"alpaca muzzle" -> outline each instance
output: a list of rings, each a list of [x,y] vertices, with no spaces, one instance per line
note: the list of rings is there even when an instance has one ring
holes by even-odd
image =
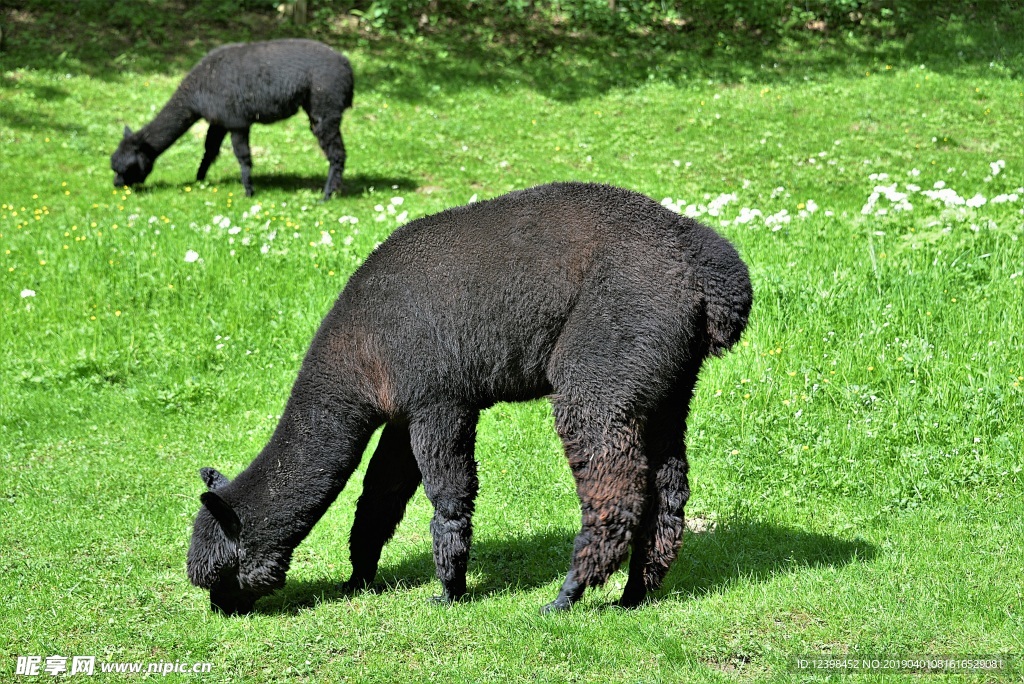
[[[237,583],[219,581],[210,588],[210,602],[212,611],[221,613],[226,616],[246,615],[253,611],[255,602],[260,596],[253,592],[241,589]]]

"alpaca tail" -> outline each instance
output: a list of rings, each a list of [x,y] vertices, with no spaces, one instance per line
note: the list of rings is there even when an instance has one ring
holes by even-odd
[[[705,269],[704,288],[704,303],[709,354],[720,356],[730,349],[740,338],[747,324],[753,300],[753,293],[748,269],[733,246],[727,241],[716,234],[714,239],[705,244],[702,256]]]

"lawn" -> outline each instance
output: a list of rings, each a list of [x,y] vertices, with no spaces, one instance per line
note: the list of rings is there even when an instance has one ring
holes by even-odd
[[[244,197],[234,156],[226,148],[204,184],[195,182],[205,131],[200,123],[159,159],[145,187],[113,189],[109,158],[125,127],[148,123],[195,60],[220,41],[287,35],[291,28],[264,18],[200,32],[182,49],[126,40],[117,31],[82,36],[25,12],[9,13],[0,64],[0,431],[0,679],[14,679],[18,656],[95,656],[97,676],[119,682],[139,675],[100,673],[101,663],[211,663],[210,673],[172,675],[187,681],[782,681],[843,676],[798,671],[792,659],[1024,656],[1024,305],[1024,33],[984,16],[936,21],[912,37],[810,33],[767,43],[732,34],[682,36],[665,44],[626,40],[619,46],[574,36],[478,44],[441,33],[403,38],[317,23],[309,32],[349,55],[356,75],[355,105],[342,122],[348,157],[343,195],[319,202],[327,165],[303,116],[253,130],[255,197]],[[211,614],[206,593],[189,585],[183,566],[205,465],[234,476],[258,454],[274,427],[311,337],[351,272],[396,226],[425,214],[544,182],[571,179],[612,183],[642,192],[716,228],[733,242],[751,269],[756,301],[744,339],[729,355],[706,363],[688,422],[692,529],[664,588],[645,606],[628,612],[611,607],[626,579],[621,571],[567,614],[540,616],[566,572],[580,510],[546,401],[497,405],[482,416],[476,451],[481,474],[467,602],[436,606],[427,499],[419,491],[381,562],[378,590],[344,598],[336,588],[349,572],[347,539],[363,468],[295,554],[287,586],[242,619]],[[1016,668],[968,676],[971,681],[1021,680],[1024,660]],[[183,25],[167,44],[185,45]],[[885,680],[918,681],[905,671]]]

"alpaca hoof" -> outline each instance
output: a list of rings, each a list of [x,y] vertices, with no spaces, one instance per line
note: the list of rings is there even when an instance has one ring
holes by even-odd
[[[541,607],[540,612],[541,615],[546,615],[556,613],[566,612],[571,609],[572,605],[569,601],[559,598]]]
[[[431,603],[436,604],[449,605],[457,602],[461,602],[465,596],[465,592],[451,592],[445,589],[442,594],[433,596],[430,599]]]
[[[614,604],[616,607],[624,609],[635,609],[646,603],[646,596],[632,597],[623,596]]]
[[[630,609],[638,607],[646,602],[647,593],[645,589],[633,590],[627,585],[622,596],[615,604],[619,608]]]
[[[344,595],[349,596],[359,593],[369,588],[371,582],[361,579],[351,578],[338,586],[339,591]]]

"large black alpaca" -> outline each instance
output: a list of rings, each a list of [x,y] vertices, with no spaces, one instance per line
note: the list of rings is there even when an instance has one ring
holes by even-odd
[[[393,232],[352,276],[315,335],[278,426],[261,454],[232,482],[211,468],[201,473],[210,491],[202,493],[187,562],[191,583],[210,590],[211,605],[229,614],[249,612],[257,598],[283,586],[292,553],[335,499],[358,464],[373,430],[386,423],[365,475],[351,533],[352,576],[345,585],[354,591],[374,580],[383,545],[390,539],[419,483],[435,508],[431,527],[437,573],[447,602],[464,595],[477,479],[474,445],[478,413],[497,402],[549,397],[582,507],[582,524],[562,591],[544,610],[567,610],[589,586],[602,585],[633,547],[622,605],[634,606],[662,582],[680,546],[689,491],[684,439],[689,405],[703,360],[731,348],[745,328],[753,296],[747,268],[732,246],[708,227],[676,214],[641,194],[605,185],[560,183],[536,187],[419,219]]]
[[[126,125],[123,138],[111,159],[115,187],[131,186],[143,183],[151,171],[155,160],[201,118],[209,123],[204,154],[196,178],[202,182],[218,155],[225,136],[230,132],[233,150],[240,164],[242,182],[246,195],[253,195],[249,133],[252,123],[268,124],[291,117],[301,108],[308,114],[311,129],[330,163],[324,191],[324,200],[340,187],[346,156],[340,127],[343,111],[352,105],[353,77],[348,59],[322,43],[310,40],[289,39],[245,44],[225,45],[210,52],[192,69],[154,120],[134,134]]]

